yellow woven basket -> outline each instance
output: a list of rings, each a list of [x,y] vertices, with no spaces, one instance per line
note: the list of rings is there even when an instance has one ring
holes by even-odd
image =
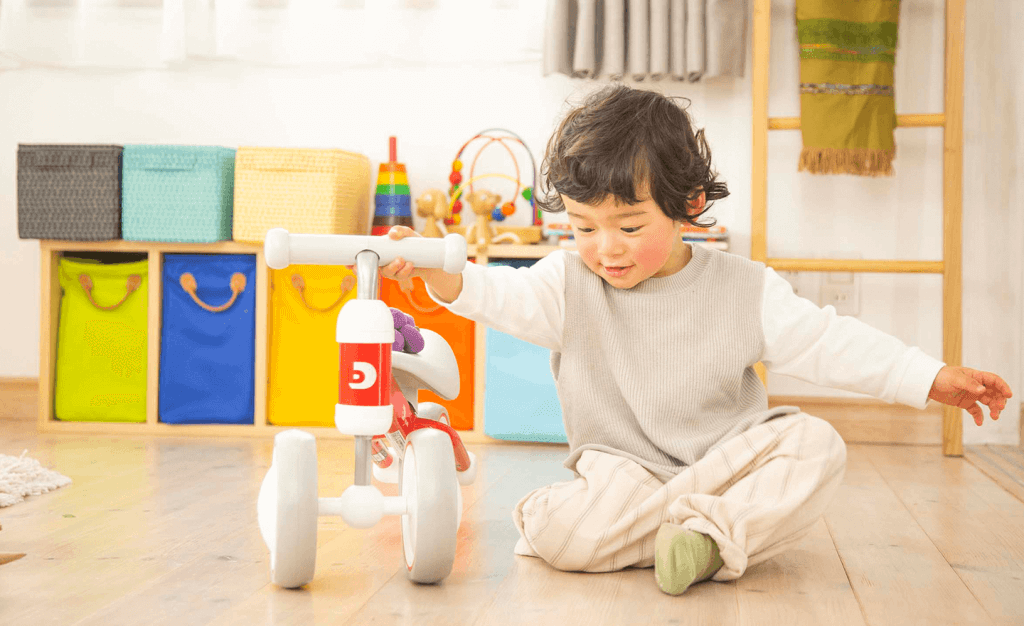
[[[320,234],[369,234],[371,221],[370,190],[371,167],[367,156],[335,149],[308,149],[253,147],[240,147],[236,153],[233,222],[233,239],[242,242],[262,243],[269,228],[282,227],[293,233]]]

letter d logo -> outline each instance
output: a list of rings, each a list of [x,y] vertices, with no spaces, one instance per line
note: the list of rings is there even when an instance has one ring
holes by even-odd
[[[358,361],[352,364],[352,375],[353,380],[349,383],[349,388],[358,390],[367,389],[373,386],[377,378],[377,373],[375,368],[370,363]]]
[[[338,405],[370,407],[377,406],[389,406],[391,399],[391,344],[370,344],[340,343],[340,359],[338,377]]]

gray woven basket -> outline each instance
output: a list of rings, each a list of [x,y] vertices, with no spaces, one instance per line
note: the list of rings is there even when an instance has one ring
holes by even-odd
[[[121,146],[109,145],[19,145],[17,181],[19,237],[23,239],[54,239],[82,241],[119,239],[121,235]]]

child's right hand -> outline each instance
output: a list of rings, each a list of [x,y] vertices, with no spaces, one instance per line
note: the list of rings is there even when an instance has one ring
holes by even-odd
[[[403,289],[407,286],[411,288],[411,279],[415,276],[421,277],[426,281],[441,270],[430,268],[416,268],[411,261],[407,261],[399,256],[387,265],[381,268],[381,272],[384,277],[401,282]],[[407,237],[423,237],[418,233],[407,226],[393,226],[385,236],[397,241]]]
[[[447,303],[453,302],[461,294],[463,283],[461,274],[446,274],[443,269],[435,268],[416,268],[411,261],[407,261],[401,257],[397,257],[389,264],[380,268],[383,277],[399,281],[400,288],[404,291],[411,292],[413,288],[412,278],[419,275],[437,297]],[[398,240],[408,237],[423,237],[418,233],[405,226],[393,226],[386,236],[394,240]]]

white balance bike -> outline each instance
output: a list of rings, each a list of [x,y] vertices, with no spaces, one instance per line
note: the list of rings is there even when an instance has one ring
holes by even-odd
[[[466,241],[459,235],[437,238],[411,238],[395,241],[385,237],[342,235],[293,235],[282,229],[271,229],[264,240],[267,266],[280,270],[292,264],[356,265],[357,298],[346,303],[338,315],[336,339],[341,349],[339,401],[335,408],[335,424],[339,431],[354,436],[355,454],[354,483],[338,497],[318,498],[316,446],[314,435],[294,428],[275,436],[272,464],[261,486],[257,506],[260,532],[271,553],[271,582],[285,588],[298,588],[314,579],[318,516],[339,515],[353,528],[371,528],[385,515],[400,515],[404,565],[410,581],[435,584],[449,575],[454,559],[462,506],[460,485],[472,484],[477,468],[474,455],[466,450],[440,404],[416,402],[418,389],[426,389],[449,401],[459,395],[458,365],[450,346],[439,334],[420,328],[425,345],[417,355],[391,351],[395,336],[391,310],[378,298],[379,268],[400,256],[420,267],[442,268],[449,273],[460,273],[466,262]],[[384,496],[371,482],[371,475],[381,482],[399,483],[399,496]]]

